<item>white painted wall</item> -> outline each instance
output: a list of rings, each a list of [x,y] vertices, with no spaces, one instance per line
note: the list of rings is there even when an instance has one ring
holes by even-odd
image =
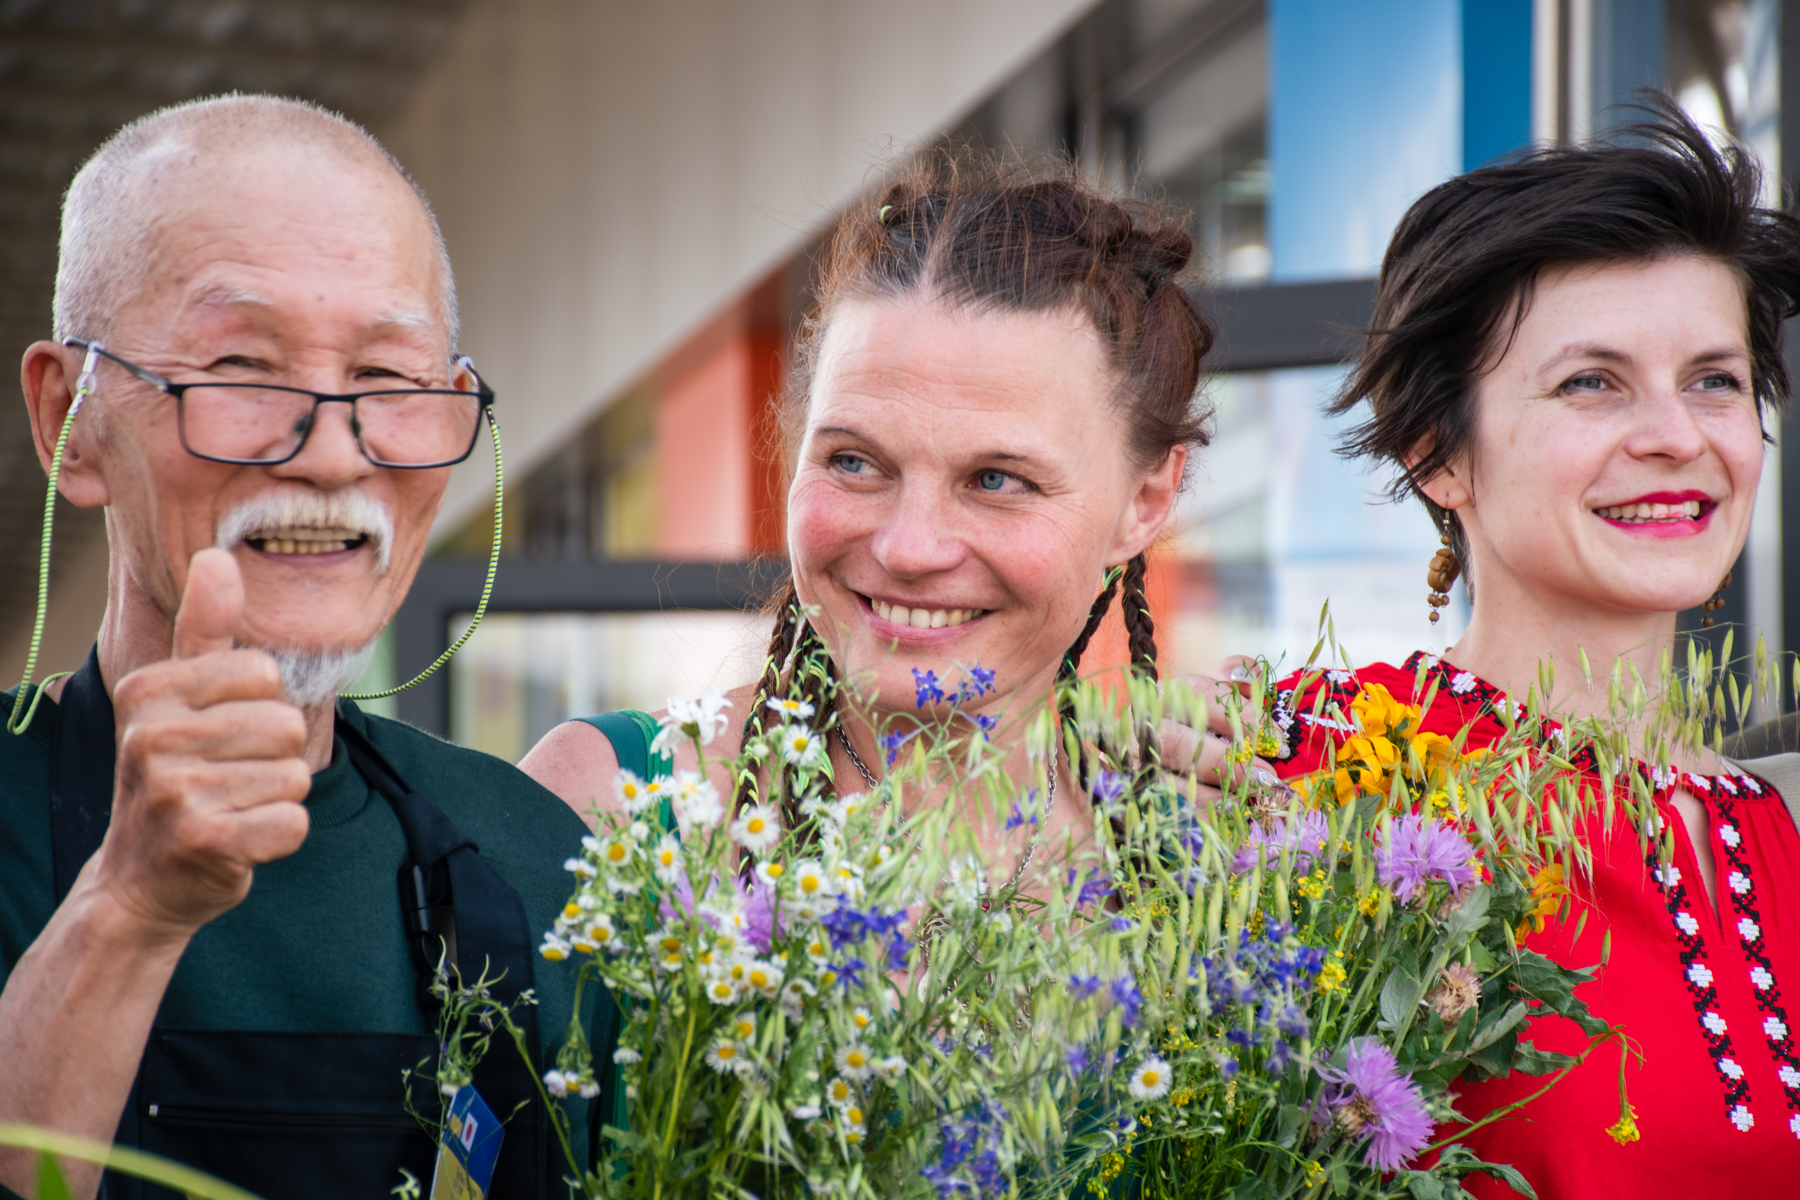
[[[1091,0],[476,0],[399,113],[378,132],[431,196],[448,239],[462,297],[463,343],[498,393],[510,474],[518,476],[642,374],[708,315],[797,250],[900,147],[949,127],[1063,31]],[[492,457],[480,450],[454,477],[437,529],[443,533],[489,501]]]

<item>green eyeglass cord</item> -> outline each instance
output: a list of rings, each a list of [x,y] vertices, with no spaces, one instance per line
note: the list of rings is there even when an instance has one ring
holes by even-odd
[[[97,342],[89,344],[78,380],[74,400],[64,420],[54,448],[47,482],[44,517],[40,549],[36,609],[24,672],[6,727],[9,734],[24,734],[34,718],[47,687],[74,672],[61,672],[48,676],[33,688],[31,681],[37,663],[48,607],[49,573],[55,509],[61,465],[73,424],[86,399],[94,393],[96,365],[102,346]],[[402,685],[377,692],[345,694],[343,698],[355,700],[381,699],[404,692],[434,674],[466,644],[481,622],[490,601],[502,545],[504,477],[502,447],[497,421],[490,406],[486,411],[494,453],[495,485],[493,512],[493,538],[489,562],[480,598],[473,620],[457,641],[420,673]],[[27,707],[27,691],[32,694]]]

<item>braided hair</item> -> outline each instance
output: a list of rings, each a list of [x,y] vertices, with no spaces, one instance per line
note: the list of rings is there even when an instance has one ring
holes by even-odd
[[[1118,377],[1112,400],[1124,419],[1133,469],[1150,472],[1178,446],[1202,447],[1209,439],[1210,408],[1200,396],[1203,362],[1213,343],[1214,333],[1181,278],[1195,249],[1185,216],[1145,202],[1111,198],[1080,178],[1068,163],[1031,166],[970,149],[933,148],[915,156],[888,187],[842,216],[824,258],[816,307],[801,326],[779,415],[789,469],[803,439],[811,390],[825,333],[842,301],[923,297],[948,306],[1000,312],[1081,311],[1092,323]],[[763,732],[767,698],[781,696],[813,702],[823,716],[834,668],[828,652],[802,613],[792,583],[777,603],[769,651],[744,730],[746,739]],[[1058,680],[1070,680],[1118,593],[1134,672],[1157,677],[1155,632],[1145,587],[1147,562],[1141,553],[1108,576],[1080,633],[1063,656]],[[755,778],[740,778],[733,807],[754,801]],[[806,678],[794,678],[797,663],[823,664]]]

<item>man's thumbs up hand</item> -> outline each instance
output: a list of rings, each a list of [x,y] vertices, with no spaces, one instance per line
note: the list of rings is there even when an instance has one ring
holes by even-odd
[[[83,871],[83,884],[102,887],[152,931],[183,939],[242,900],[249,890],[254,866],[298,851],[309,828],[304,802],[312,779],[303,755],[308,731],[302,712],[286,700],[274,658],[261,650],[232,648],[244,607],[244,588],[236,561],[224,550],[206,549],[193,556],[175,626],[172,658],[139,668],[112,688],[119,747],[112,818],[103,846]]]

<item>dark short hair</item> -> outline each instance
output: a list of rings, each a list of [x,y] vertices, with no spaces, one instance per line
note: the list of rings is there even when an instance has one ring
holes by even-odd
[[[1476,382],[1501,359],[1526,312],[1535,282],[1547,270],[1584,263],[1646,262],[1670,255],[1693,254],[1731,267],[1746,283],[1753,393],[1759,406],[1787,411],[1791,383],[1783,355],[1783,321],[1800,309],[1800,219],[1758,203],[1763,173],[1752,155],[1734,143],[1716,147],[1668,96],[1650,92],[1641,108],[1650,118],[1597,145],[1536,149],[1458,176],[1424,194],[1402,217],[1383,260],[1373,318],[1359,360],[1327,411],[1339,416],[1367,399],[1372,412],[1340,443],[1341,454],[1389,460],[1398,469],[1391,496],[1417,495],[1467,563],[1459,521],[1424,496],[1419,486],[1467,450],[1474,434]],[[1429,449],[1409,468],[1406,458],[1423,444]]]

